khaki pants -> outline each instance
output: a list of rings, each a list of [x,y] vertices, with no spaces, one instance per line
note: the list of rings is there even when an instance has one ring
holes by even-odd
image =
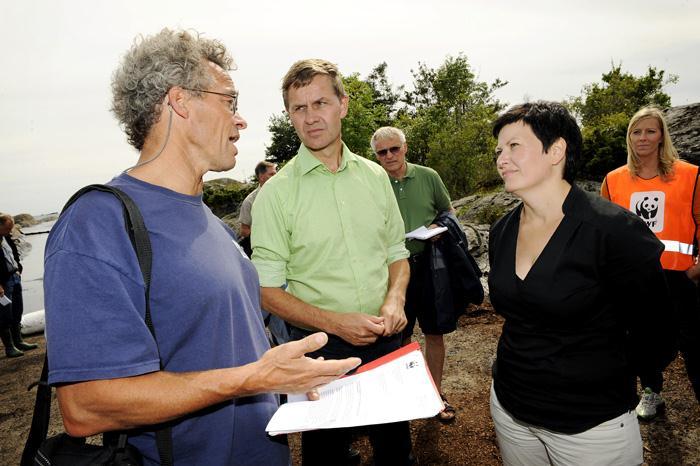
[[[564,434],[537,427],[517,420],[500,405],[492,385],[491,390],[491,413],[503,462],[505,466],[576,465],[642,465],[643,459],[642,440],[636,415],[633,410],[578,434]]]

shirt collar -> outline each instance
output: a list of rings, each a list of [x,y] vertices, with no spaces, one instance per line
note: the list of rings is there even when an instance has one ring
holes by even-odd
[[[564,201],[562,207],[562,212],[566,215],[572,215],[576,216],[577,213],[580,213],[580,209],[576,208],[581,204],[581,199],[585,197],[585,193],[574,183],[572,183],[571,188]]]
[[[318,168],[323,166],[322,162],[312,155],[308,148],[302,143],[297,153],[298,165],[301,176],[304,175]],[[338,171],[339,172],[345,169],[349,162],[358,163],[358,156],[350,151],[344,143],[342,143],[342,149],[341,162]]]
[[[415,176],[416,170],[415,165],[410,163],[406,162],[406,166],[407,166],[406,172],[404,178],[414,178]]]

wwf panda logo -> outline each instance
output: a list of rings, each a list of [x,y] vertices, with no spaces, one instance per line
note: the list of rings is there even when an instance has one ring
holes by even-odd
[[[637,215],[646,220],[652,219],[657,216],[659,205],[659,198],[657,197],[644,196],[643,199],[639,200],[636,204],[635,209]]]
[[[634,213],[643,220],[653,233],[658,233],[664,230],[665,204],[665,193],[662,191],[644,191],[642,192],[633,192],[630,198],[629,210]]]

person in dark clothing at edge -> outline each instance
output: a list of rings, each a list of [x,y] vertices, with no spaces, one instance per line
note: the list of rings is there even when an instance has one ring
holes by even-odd
[[[700,314],[697,283],[700,279],[700,266],[697,262],[697,252],[694,247],[700,237],[700,229],[696,228],[700,220],[700,191],[698,187],[698,166],[680,160],[670,137],[667,124],[662,112],[658,107],[643,107],[631,118],[627,132],[627,164],[608,173],[601,186],[602,196],[640,216],[654,234],[661,240],[665,247],[661,260],[672,300],[657,310],[655,321],[662,320],[674,322],[675,330],[666,343],[667,365],[676,358],[677,348],[681,350],[687,373],[697,400],[700,401]],[[666,406],[661,394],[663,386],[663,368],[638,373],[643,392],[636,410],[638,417],[645,420],[653,419]]]
[[[10,358],[23,356],[25,351],[36,349],[38,345],[23,341],[21,333],[21,323],[23,312],[23,302],[21,278],[22,266],[17,246],[11,235],[14,224],[13,216],[0,212],[0,297],[5,297],[11,302],[4,305],[0,303],[0,337],[5,348],[5,355]]]
[[[668,332],[652,317],[669,296],[659,259],[664,247],[636,215],[591,193],[585,193],[573,183],[583,141],[576,121],[561,104],[543,101],[513,106],[494,122],[493,135],[497,138],[496,163],[506,191],[517,195],[523,202],[492,226],[489,243],[489,286],[492,305],[505,319],[493,371],[491,412],[503,461],[505,465],[578,464],[630,465],[643,463],[642,439],[634,409],[637,403],[636,375],[642,365],[657,367],[662,364],[654,341],[659,332]]]

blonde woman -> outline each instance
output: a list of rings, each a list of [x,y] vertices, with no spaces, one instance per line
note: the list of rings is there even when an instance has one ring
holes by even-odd
[[[631,118],[627,132],[627,164],[609,173],[602,183],[601,192],[604,197],[638,215],[665,245],[661,260],[673,301],[664,309],[660,309],[656,319],[664,319],[679,324],[672,340],[665,343],[668,363],[675,357],[678,341],[685,361],[686,367],[696,397],[700,402],[700,315],[698,309],[696,284],[700,278],[700,266],[697,262],[697,251],[694,246],[698,243],[700,231],[697,227],[700,216],[700,194],[697,189],[698,167],[679,159],[670,137],[667,124],[662,112],[658,107],[649,106],[641,109]],[[660,394],[663,387],[663,371],[639,373],[643,393],[636,410],[638,416],[646,420],[654,418],[666,406]]]

